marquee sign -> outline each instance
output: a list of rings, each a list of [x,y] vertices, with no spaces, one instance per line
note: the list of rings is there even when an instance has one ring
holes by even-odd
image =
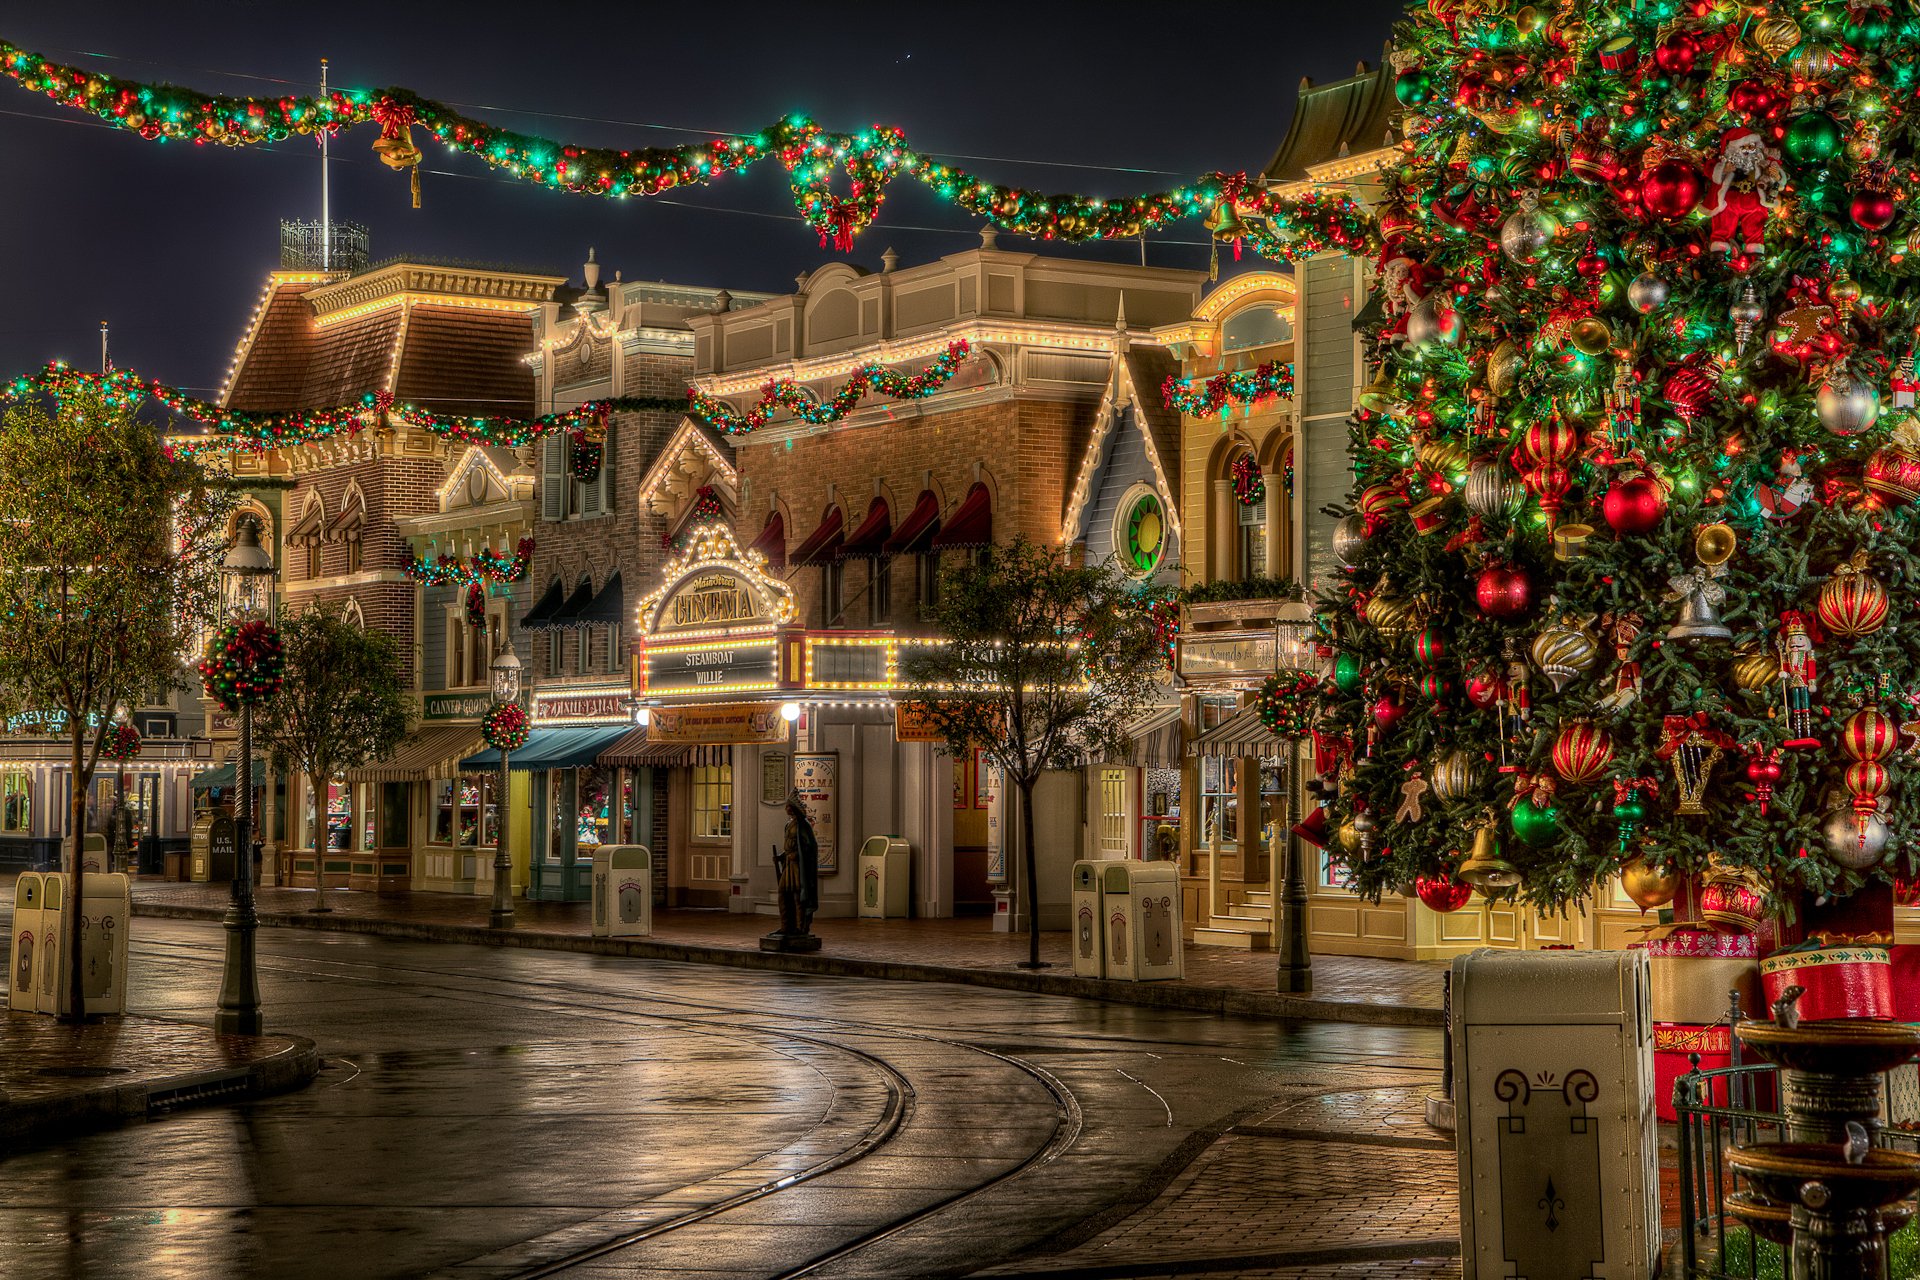
[[[640,602],[637,613],[638,632],[650,638],[660,636],[724,635],[746,629],[768,629],[792,623],[798,615],[790,586],[765,572],[765,559],[759,553],[740,549],[729,525],[718,521],[696,526],[686,550],[675,556],[662,573],[662,584]]]
[[[647,736],[651,742],[703,745],[785,744],[789,736],[789,725],[781,718],[776,704],[764,703],[712,704],[654,708]]]
[[[564,691],[536,695],[532,717],[536,723],[567,722],[617,722],[629,719],[628,691],[622,687],[608,690]]]
[[[764,636],[743,640],[704,640],[665,644],[650,642],[643,646],[641,669],[643,695],[760,692],[775,689],[780,685],[779,643],[776,637]]]

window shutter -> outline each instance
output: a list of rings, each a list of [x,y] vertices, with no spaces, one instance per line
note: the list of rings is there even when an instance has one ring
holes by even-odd
[[[596,511],[600,513],[612,513],[614,509],[614,489],[612,484],[615,450],[615,428],[610,421],[603,448],[602,465],[597,481],[598,490]]]
[[[540,482],[541,492],[541,520],[556,523],[566,517],[567,491],[572,482],[567,456],[567,441],[564,433],[556,432],[547,436],[542,445],[543,450]]]

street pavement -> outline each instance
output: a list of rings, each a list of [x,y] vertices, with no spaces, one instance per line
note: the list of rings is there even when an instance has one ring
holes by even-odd
[[[969,1274],[1429,1276],[1455,1274],[1451,1153],[1416,1120],[1424,1095],[1437,1086],[1440,1036],[1434,1029],[1272,1021],[959,986],[745,970],[624,957],[422,943],[339,933],[267,929],[259,939],[269,1029],[312,1037],[325,1057],[317,1082],[303,1091],[77,1137],[0,1159],[0,1274],[12,1280],[78,1276],[335,1278],[421,1276],[933,1277]],[[140,919],[132,938],[133,1010],[145,1015],[206,1022],[218,989],[222,931],[205,923]]]

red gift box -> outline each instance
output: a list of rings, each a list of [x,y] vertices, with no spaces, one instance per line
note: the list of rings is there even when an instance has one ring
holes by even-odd
[[[1920,945],[1898,944],[1891,947],[1893,998],[1896,1020],[1903,1022],[1920,1023]]]
[[[1657,957],[1721,958],[1757,959],[1759,954],[1758,938],[1753,934],[1720,933],[1685,925],[1672,927],[1671,931],[1649,935],[1645,945],[1649,955]]]
[[[1802,1020],[1849,1019],[1896,1019],[1893,972],[1888,943],[1882,934],[1855,938],[1820,934],[1794,947],[1779,951],[1760,960],[1763,988],[1769,1005],[1780,999],[1786,988],[1795,984],[1805,989],[1796,1006]]]
[[[1698,1054],[1701,1072],[1730,1067],[1733,1041],[1730,1029],[1724,1024],[1706,1025],[1655,1023],[1653,1029],[1656,1115],[1661,1121],[1672,1122],[1677,1119],[1673,1104],[1675,1081],[1694,1069],[1693,1056]],[[1773,1073],[1764,1071],[1742,1076],[1740,1105],[1765,1110],[1774,1106]],[[1724,1080],[1707,1086],[1710,1094],[1701,1100],[1719,1106],[1732,1105],[1729,1084]],[[1753,1065],[1760,1060],[1750,1053],[1743,1054],[1743,1065]]]

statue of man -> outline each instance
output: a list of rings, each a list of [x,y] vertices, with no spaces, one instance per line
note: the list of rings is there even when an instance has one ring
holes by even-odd
[[[798,790],[793,790],[786,801],[787,820],[782,848],[775,852],[782,926],[781,933],[796,937],[809,935],[811,922],[818,905],[818,846],[810,816]]]

